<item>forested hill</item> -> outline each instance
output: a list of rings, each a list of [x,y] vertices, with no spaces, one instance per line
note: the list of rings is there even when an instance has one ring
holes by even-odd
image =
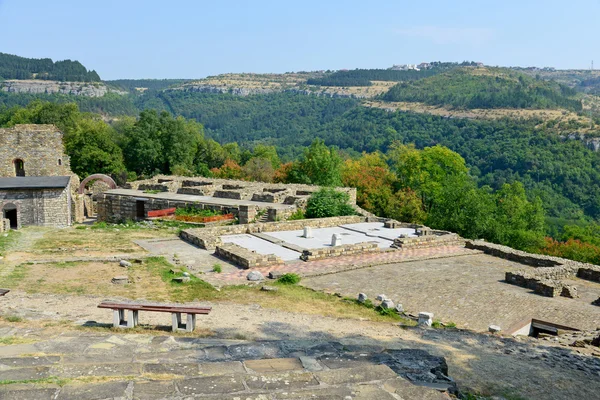
[[[27,58],[4,53],[0,53],[0,80],[5,79],[17,79],[21,80],[28,79],[36,79],[60,81],[87,82],[101,82],[100,76],[93,70],[88,70],[78,61],[66,60],[53,62],[50,58],[38,59]]]
[[[411,81],[433,76],[446,71],[462,66],[476,66],[474,62],[453,63],[449,62],[431,62],[428,68],[417,70],[374,69],[339,70],[332,73],[326,73],[323,77],[307,79],[307,84],[311,85],[328,86],[371,86],[373,81],[390,81],[394,82]]]
[[[142,93],[146,91],[157,91],[169,88],[175,85],[180,85],[190,81],[185,79],[120,79],[118,80],[113,80],[105,81],[105,83],[118,89],[125,90],[131,93]]]
[[[521,109],[537,109],[562,108],[577,111],[582,111],[582,102],[575,97],[577,91],[565,85],[550,81],[541,80],[504,68],[462,67],[420,80],[399,83],[382,96],[383,101],[398,101],[419,102],[431,105],[449,106],[470,109],[512,108]]]

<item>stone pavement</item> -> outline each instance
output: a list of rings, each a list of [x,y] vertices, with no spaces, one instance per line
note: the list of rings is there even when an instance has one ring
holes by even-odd
[[[498,325],[505,331],[516,323],[533,318],[581,329],[595,329],[600,326],[600,308],[591,304],[600,292],[600,284],[583,280],[569,281],[577,286],[580,297],[575,299],[561,297],[551,298],[534,294],[531,290],[504,283],[505,271],[529,268],[521,264],[483,254],[455,257],[413,261],[377,266],[372,268],[341,272],[333,275],[304,278],[300,284],[313,289],[339,293],[355,298],[361,291],[373,299],[380,294],[384,294],[397,303],[401,303],[406,311],[415,314],[422,311],[434,312],[434,318],[446,322],[454,322],[461,327],[485,332],[490,324]]]
[[[31,344],[0,346],[0,399],[57,399],[61,400],[130,399],[186,399],[197,398],[220,399],[345,399],[380,400],[407,399],[440,400],[449,398],[439,391],[454,388],[454,382],[448,377],[447,365],[442,357],[433,356],[422,350],[403,349],[397,350],[386,349],[379,346],[343,345],[337,342],[299,341],[277,341],[255,342],[182,337],[123,334],[110,335],[86,332],[65,334]],[[0,328],[0,334],[6,335],[11,328]]]
[[[464,255],[481,254],[481,252],[467,249],[460,246],[443,246],[435,248],[411,249],[399,251],[393,251],[345,256],[306,262],[300,261],[260,268],[253,268],[252,271],[259,271],[266,277],[270,271],[275,271],[285,273],[295,273],[305,277],[333,274],[345,271],[365,268],[371,266],[406,262],[414,260],[423,260],[452,257]],[[215,285],[242,283],[247,282],[246,277],[250,270],[239,269],[232,272],[217,274],[204,274],[201,278]]]

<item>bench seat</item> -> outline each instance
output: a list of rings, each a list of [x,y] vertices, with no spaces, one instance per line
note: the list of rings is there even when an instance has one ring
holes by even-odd
[[[122,303],[106,301],[98,305],[98,308],[105,308],[113,310],[113,323],[114,327],[127,328],[133,328],[139,324],[139,311],[160,312],[166,312],[171,313],[172,317],[173,332],[183,330],[191,332],[195,329],[196,321],[196,315],[201,314],[205,315],[210,313],[212,307],[190,307],[178,304],[168,305],[157,304],[129,303],[124,302]],[[181,314],[186,314],[186,323],[182,324]],[[129,311],[126,319],[125,315],[125,311]]]

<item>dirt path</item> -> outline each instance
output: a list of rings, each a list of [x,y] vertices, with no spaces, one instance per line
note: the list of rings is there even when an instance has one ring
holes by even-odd
[[[543,399],[593,399],[600,391],[600,358],[581,354],[575,348],[555,346],[528,338],[516,340],[462,331],[442,330],[403,329],[392,323],[377,323],[361,320],[331,318],[262,308],[260,305],[242,305],[226,303],[212,303],[213,313],[199,319],[199,326],[210,330],[219,338],[232,338],[254,340],[337,340],[343,343],[379,345],[388,348],[420,348],[432,354],[445,357],[449,365],[450,374],[462,388],[470,388],[484,393],[509,395],[518,398]],[[44,326],[50,320],[67,320],[79,326],[87,322],[110,323],[112,318],[110,311],[96,308],[102,298],[97,296],[33,295],[12,291],[8,297],[0,298],[0,307],[3,315],[19,315],[31,325]],[[170,325],[170,314],[141,313],[140,320],[141,324]],[[60,329],[70,329],[66,322]]]

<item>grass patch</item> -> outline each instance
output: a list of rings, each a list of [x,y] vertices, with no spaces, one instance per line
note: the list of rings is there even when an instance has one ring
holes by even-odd
[[[4,319],[9,322],[22,322],[23,318],[18,316],[12,315],[8,316],[5,316]]]
[[[221,265],[217,263],[218,264],[214,264],[212,271],[216,273],[221,273],[222,271],[222,267]]]
[[[177,208],[175,212],[176,217],[177,216],[202,217],[210,217],[222,215],[222,212],[216,210],[206,209],[200,209],[193,207],[185,207],[183,208]]]
[[[293,273],[286,273],[281,276],[277,281],[278,283],[286,285],[290,285],[297,284],[301,281],[301,277],[297,274]]]
[[[34,343],[38,340],[33,339],[14,336],[8,336],[4,337],[0,337],[0,346],[5,346],[23,344],[27,344]]]
[[[8,249],[12,247],[12,246],[18,239],[21,234],[19,231],[15,230],[11,230],[5,233],[1,234],[0,235],[0,256],[3,256],[7,250]]]
[[[456,324],[453,322],[444,323],[438,320],[436,320],[432,322],[432,328],[439,329],[452,329],[456,328]]]
[[[409,325],[415,325],[414,321],[404,318],[397,314],[380,314],[373,306],[369,307],[352,300],[342,299],[338,297],[306,288],[302,286],[276,283],[279,289],[276,293],[261,291],[259,286],[238,285],[223,287],[219,292],[208,283],[190,273],[191,282],[183,284],[172,282],[173,277],[180,276],[186,269],[182,268],[180,274],[173,274],[169,271],[174,267],[162,257],[151,257],[144,260],[144,264],[149,271],[160,276],[168,285],[169,299],[174,302],[182,303],[196,301],[196,300],[229,302],[239,304],[259,304],[263,307],[292,312],[321,315],[335,317],[361,319],[367,319],[375,321],[399,321]]]

